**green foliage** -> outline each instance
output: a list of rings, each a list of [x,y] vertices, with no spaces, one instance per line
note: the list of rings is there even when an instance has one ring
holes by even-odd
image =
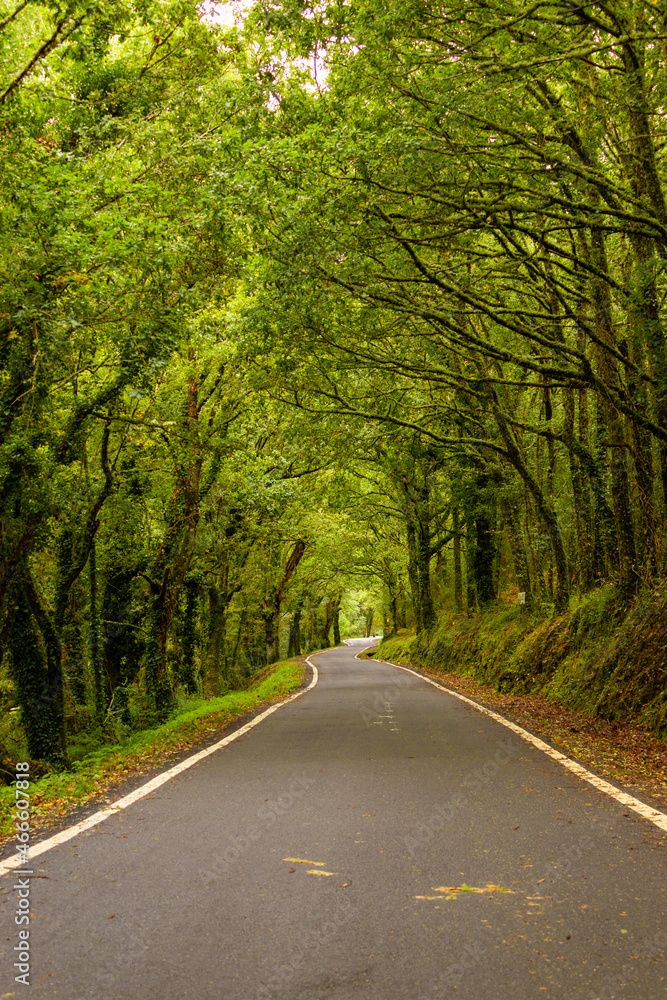
[[[38,1],[5,12],[0,40],[0,632],[6,639],[0,674],[33,756],[62,764],[68,751],[122,737],[167,716],[187,696],[214,697],[245,685],[279,657],[372,631],[419,634],[408,653],[422,662],[470,670],[510,691],[540,688],[611,715],[657,705],[663,680],[652,612],[628,626],[630,602],[654,592],[667,567],[667,338],[665,334],[667,198],[658,124],[666,96],[660,11],[646,2],[634,12],[570,7],[407,2],[307,5],[291,0],[254,3],[240,29],[225,31],[204,18],[192,0],[59,5]],[[625,628],[652,660],[637,670]],[[591,667],[594,643],[612,643],[599,668]]]

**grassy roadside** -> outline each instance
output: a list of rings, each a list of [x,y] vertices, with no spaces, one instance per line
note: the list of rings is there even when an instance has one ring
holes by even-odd
[[[658,808],[667,809],[667,741],[646,728],[645,723],[637,717],[607,719],[594,715],[590,709],[566,706],[555,695],[554,688],[547,685],[541,690],[525,691],[499,691],[496,677],[490,681],[467,657],[457,661],[450,657],[445,667],[432,660],[426,661],[414,636],[404,635],[384,641],[370,656],[415,668],[439,681],[444,685],[470,697],[544,739],[561,751],[608,780],[622,785],[633,794],[653,800]]]
[[[222,729],[239,716],[284,699],[300,687],[303,679],[305,656],[277,664],[248,690],[233,692],[212,700],[192,699],[166,722],[159,726],[130,735],[122,745],[106,746],[77,762],[71,770],[48,774],[31,784],[31,825],[33,832],[51,826],[56,820],[93,799],[103,804],[112,798],[114,786],[125,779],[142,774],[166,762],[175,755],[196,745]],[[13,785],[0,788],[0,843],[7,841],[14,834],[12,814],[15,794]]]

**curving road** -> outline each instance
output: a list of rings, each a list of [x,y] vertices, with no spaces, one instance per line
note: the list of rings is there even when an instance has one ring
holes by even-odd
[[[31,892],[31,998],[69,1000],[319,1000],[533,1000],[548,996],[562,1000],[663,1000],[667,998],[665,849],[660,829],[634,816],[497,723],[416,677],[382,663],[354,659],[354,647],[318,654],[319,682],[311,691],[274,713],[245,735],[91,831],[36,857]],[[3,878],[0,996],[22,996],[26,987],[13,981],[15,896],[10,878]],[[464,885],[484,891],[456,891]]]

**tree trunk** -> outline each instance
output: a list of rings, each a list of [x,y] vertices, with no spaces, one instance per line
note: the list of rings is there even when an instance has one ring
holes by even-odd
[[[208,604],[208,629],[207,644],[204,673],[204,693],[206,697],[218,697],[222,691],[222,661],[225,636],[225,629],[226,607],[220,596],[218,586],[214,583],[207,588]]]
[[[398,618],[397,608],[398,600],[396,591],[393,590],[389,592],[389,604],[391,628],[391,636],[395,636],[397,633],[397,616]]]
[[[531,584],[527,551],[524,543],[520,517],[516,504],[512,503],[508,498],[501,495],[500,500],[500,508],[503,520],[507,531],[514,568],[519,590],[525,594],[525,604],[528,608],[532,607],[534,602]]]
[[[321,648],[328,648],[330,645],[330,634],[333,621],[336,603],[336,597],[329,599],[326,603],[324,609],[324,614],[321,635]]]
[[[483,503],[478,503],[474,521],[475,541],[473,556],[473,572],[478,606],[480,610],[486,607],[494,601],[496,596],[494,584],[495,537],[493,520],[490,512]],[[484,494],[488,486],[488,477],[481,475],[477,477],[477,489]]]
[[[424,471],[424,482],[410,491],[406,491],[406,495],[411,499],[414,519],[415,543],[415,564],[418,599],[422,630],[428,630],[435,624],[436,616],[432,594],[430,565],[432,553],[431,543],[432,539],[431,530],[432,511],[431,506],[431,491],[427,481],[427,475]]]
[[[312,650],[316,648],[317,626],[317,622],[315,610],[311,604],[309,603],[307,615],[307,650]]]
[[[103,678],[100,651],[100,630],[98,600],[96,556],[96,546],[94,540],[89,553],[89,600],[90,604],[89,617],[89,652],[92,675],[95,712],[96,717],[99,721],[103,718],[105,706]]]
[[[288,658],[292,658],[301,654],[301,640],[300,627],[303,609],[303,602],[300,598],[296,603],[291,622],[288,645]]]
[[[581,585],[585,592],[591,590],[595,583],[595,558],[594,554],[595,534],[595,528],[593,524],[593,501],[592,484],[582,481],[581,508],[579,515],[583,530],[582,549],[582,562]],[[590,449],[589,434],[589,416],[588,393],[586,387],[581,387],[578,392],[578,433],[579,439],[586,447]],[[579,345],[580,352],[584,353],[584,338],[581,334]],[[578,466],[581,470],[581,461]]]
[[[185,580],[185,605],[183,615],[181,681],[188,694],[194,694],[198,688],[195,677],[196,625],[198,598],[198,587],[195,579],[190,578]],[[224,619],[223,628],[222,647],[224,651]]]
[[[189,382],[186,401],[186,430],[189,462],[185,470],[178,473],[178,480],[170,501],[169,520],[164,540],[158,554],[157,564],[162,570],[161,582],[152,585],[155,593],[151,611],[147,618],[146,665],[147,688],[159,713],[164,714],[172,703],[173,693],[167,670],[167,646],[169,631],[181,590],[195,549],[200,511],[200,486],[203,458],[197,425],[198,415],[198,380],[196,376]]]
[[[26,735],[29,756],[47,761],[60,768],[67,765],[66,735],[61,651],[58,638],[27,570],[20,572],[13,590],[13,604],[9,640],[11,659],[11,673],[16,685],[17,698]]]
[[[61,631],[62,661],[63,676],[70,692],[76,704],[83,707],[86,703],[85,664],[85,642],[82,623],[83,613],[83,603],[80,599],[80,588],[75,585],[70,592],[67,608]]]
[[[462,588],[461,540],[461,525],[458,504],[453,504],[452,509],[453,553],[454,583],[454,595],[455,607],[458,614],[462,613],[463,609]]]
[[[406,516],[406,537],[408,553],[408,575],[411,595],[416,627],[416,632],[421,632],[424,626],[420,595],[419,576],[417,568],[417,549],[415,523],[411,516]]]
[[[631,513],[628,467],[628,453],[621,415],[610,398],[606,398],[604,404],[606,423],[609,437],[612,505],[616,527],[619,581],[622,594],[627,598],[635,593],[639,579],[636,572],[636,548]],[[615,347],[612,319],[612,306],[609,285],[600,279],[594,279],[592,283],[593,299],[595,307],[595,325],[602,344]],[[608,386],[618,386],[618,375],[605,346],[597,345],[597,366],[600,379]],[[591,231],[594,263],[599,272],[607,274],[607,262],[603,233],[595,227]]]
[[[573,449],[568,449],[571,482],[573,495],[573,509],[577,542],[577,576],[580,593],[587,593],[594,586],[590,487],[583,474],[580,461]],[[575,401],[573,389],[566,389],[563,396],[565,417],[564,432],[567,439],[574,440]]]
[[[270,588],[265,600],[262,615],[264,623],[267,663],[277,662],[279,658],[279,629],[281,608],[285,592],[300,563],[306,548],[306,543],[300,538],[295,543],[283,569],[281,577],[278,583]]]
[[[506,449],[507,457],[524,481],[534,501],[538,513],[542,519],[550,539],[554,554],[557,576],[554,599],[557,613],[565,611],[569,605],[569,581],[566,557],[557,517],[547,502],[541,489],[527,468],[523,460],[513,433],[504,414],[495,402],[493,412]]]
[[[466,540],[465,548],[466,562],[466,610],[468,615],[474,614],[477,610],[477,601],[476,596],[474,563],[475,555],[475,526],[474,519],[470,511],[466,508],[465,512]]]
[[[336,600],[333,612],[333,642],[334,646],[338,646],[341,644],[340,621],[340,608],[342,597],[340,593],[336,596]]]

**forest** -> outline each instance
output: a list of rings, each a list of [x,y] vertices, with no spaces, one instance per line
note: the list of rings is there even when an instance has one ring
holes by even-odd
[[[0,756],[9,781],[17,759],[29,759],[57,771],[94,749],[165,719],[180,706],[246,687],[272,663],[374,631],[412,646],[412,661],[444,662],[468,641],[479,656],[475,668],[509,689],[536,688],[609,717],[636,715],[657,733],[667,733],[667,163],[667,16],[663,5],[643,0],[551,0],[323,1],[258,0],[230,18],[228,5],[179,0],[2,0],[0,4],[0,649]]]

